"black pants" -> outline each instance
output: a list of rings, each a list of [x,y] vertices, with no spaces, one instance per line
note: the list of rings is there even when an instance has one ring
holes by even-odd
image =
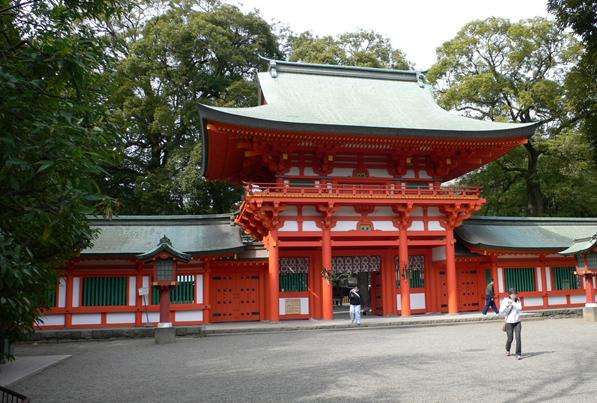
[[[482,312],[484,316],[486,314],[490,307],[491,308],[492,308],[497,315],[499,312],[499,311],[494,301],[494,298],[492,297],[487,296],[486,299],[485,305]]]
[[[506,329],[507,337],[506,346],[506,352],[510,352],[512,342],[515,334],[516,338],[516,355],[521,355],[521,323],[520,321],[516,323],[506,323]]]

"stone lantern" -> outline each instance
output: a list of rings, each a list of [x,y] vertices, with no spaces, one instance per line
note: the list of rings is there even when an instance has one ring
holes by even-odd
[[[180,262],[187,262],[191,260],[191,255],[175,250],[169,238],[164,235],[160,240],[157,247],[152,250],[137,256],[139,260],[153,264],[152,285],[158,287],[159,292],[160,312],[160,317],[158,325],[155,331],[155,339],[158,344],[173,342],[175,337],[175,330],[172,326],[170,318],[170,291],[177,285],[177,264]]]

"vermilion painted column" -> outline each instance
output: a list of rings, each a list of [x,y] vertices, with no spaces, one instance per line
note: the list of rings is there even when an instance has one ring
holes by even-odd
[[[400,229],[399,248],[400,283],[401,305],[401,316],[411,316],[410,297],[410,288],[409,279],[407,275],[407,270],[409,262],[408,251],[407,228],[403,225]]]
[[[267,284],[269,297],[267,302],[266,311],[268,314],[267,319],[273,322],[279,322],[279,252],[277,230],[271,230],[269,236],[269,245],[268,250],[269,254],[268,263],[268,269]]]
[[[594,295],[595,295],[593,284],[593,279],[591,274],[588,274],[584,276],[585,282],[584,280],[585,285],[586,299],[586,304],[593,304],[595,303],[595,299]]]
[[[446,245],[446,264],[447,280],[448,302],[448,313],[452,314],[456,314],[458,311],[457,284],[457,279],[455,261],[454,239],[452,228],[447,228]]]
[[[389,252],[385,253],[382,268],[382,285],[381,289],[383,294],[382,296],[383,306],[383,316],[389,316],[396,315],[397,311],[396,296],[396,268],[392,253]]]
[[[205,270],[203,276],[203,302],[204,306],[203,323],[211,323],[211,280],[212,282],[211,276],[212,274],[209,260],[206,259],[204,262],[204,266]]]
[[[331,280],[322,275],[321,278],[321,293],[322,315],[322,319],[327,320],[332,320],[333,318],[332,292],[333,290]],[[322,267],[330,272],[333,268],[332,258],[331,239],[330,229],[324,227],[322,237]]]
[[[159,286],[160,294],[160,317],[158,326],[162,325],[171,324],[170,317],[170,286]]]

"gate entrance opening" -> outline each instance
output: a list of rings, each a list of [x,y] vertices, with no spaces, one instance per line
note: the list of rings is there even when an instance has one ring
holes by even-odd
[[[364,314],[382,314],[382,307],[381,278],[380,274],[381,264],[381,256],[335,256],[333,259],[333,296],[334,318],[348,318],[349,312],[349,292],[355,285],[359,287],[359,293],[361,297],[361,308]]]

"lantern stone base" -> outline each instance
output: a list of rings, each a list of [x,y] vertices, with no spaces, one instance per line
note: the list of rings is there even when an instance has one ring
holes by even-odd
[[[585,321],[596,322],[597,322],[597,304],[587,304],[583,309],[583,317]]]
[[[156,344],[167,344],[174,343],[176,339],[176,329],[173,327],[159,327],[155,329],[154,335],[154,339]]]

